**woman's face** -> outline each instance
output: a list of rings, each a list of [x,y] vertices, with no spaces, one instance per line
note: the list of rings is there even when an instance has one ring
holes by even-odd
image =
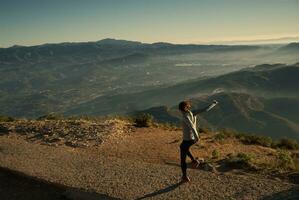
[[[191,109],[191,104],[190,103],[186,105],[184,109],[184,111],[186,111]]]

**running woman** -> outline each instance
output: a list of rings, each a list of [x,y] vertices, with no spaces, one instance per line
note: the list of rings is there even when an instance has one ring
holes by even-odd
[[[199,136],[196,127],[196,115],[203,112],[207,112],[219,103],[215,100],[214,99],[213,103],[206,107],[202,109],[191,111],[191,102],[189,101],[183,101],[179,103],[179,109],[183,115],[182,120],[183,136],[183,140],[180,146],[180,151],[181,167],[183,176],[182,177],[182,182],[189,182],[190,180],[188,176],[187,175],[187,169],[186,158],[187,156],[191,159],[192,163],[192,165],[197,166],[199,165],[199,161],[194,158],[189,149],[194,144],[199,141]]]

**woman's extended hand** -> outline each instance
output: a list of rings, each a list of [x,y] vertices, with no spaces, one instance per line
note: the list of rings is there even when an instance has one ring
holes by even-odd
[[[207,111],[208,111],[215,107],[218,103],[218,101],[214,100],[213,99],[213,103],[211,105],[210,104],[206,110]]]

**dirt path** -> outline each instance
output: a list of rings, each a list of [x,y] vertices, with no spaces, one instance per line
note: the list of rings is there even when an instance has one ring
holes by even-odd
[[[168,162],[178,163],[179,153],[179,146],[181,138],[181,133],[178,131],[172,131],[164,130],[156,128],[135,128],[133,132],[131,132],[125,137],[120,140],[111,138],[103,143],[96,152],[100,151],[102,155],[109,157],[114,157],[139,161],[154,163],[164,164]],[[199,146],[195,146],[193,151],[197,151],[198,147]]]
[[[236,175],[232,174],[220,174],[202,171],[203,170],[189,170],[190,177],[192,178],[192,183],[179,185],[180,174],[180,167],[162,164],[166,162],[177,162],[178,142],[173,142],[181,138],[179,133],[155,132],[151,129],[147,129],[149,132],[140,131],[133,133],[125,139],[115,140],[112,138],[105,142],[98,148],[90,148],[84,149],[67,147],[63,146],[59,147],[53,147],[37,144],[33,144],[26,141],[13,134],[0,136],[0,166],[6,168],[22,172],[28,177],[37,177],[50,183],[62,185],[67,188],[81,188],[89,191],[85,193],[69,193],[68,199],[92,199],[96,194],[103,199],[115,198],[128,199],[226,199],[298,199],[299,195],[299,187],[295,185],[277,180],[267,179],[245,174]],[[136,141],[141,141],[138,147],[132,138],[136,138]],[[57,199],[61,198],[54,195],[52,199]],[[2,186],[5,179],[0,178]],[[64,192],[69,189],[61,188]],[[146,137],[141,134],[148,134]],[[30,185],[30,181],[25,188]],[[172,149],[168,151],[165,149]]]
[[[136,128],[121,139],[115,139],[111,138],[107,140],[97,149],[89,149],[89,153],[101,154],[107,157],[114,157],[152,163],[163,164],[168,164],[179,165],[179,146],[182,139],[182,135],[181,131],[177,131],[165,130],[157,128]],[[235,139],[226,139],[224,143],[214,141],[214,136],[210,134],[201,134],[200,142],[192,146],[191,149],[192,154],[196,157],[207,159],[211,158],[213,150],[217,149],[218,153],[224,156],[228,154],[246,153],[255,154],[255,160],[260,160],[271,159],[270,153],[274,155],[275,150],[258,145],[244,145]]]
[[[112,198],[106,195],[95,193],[97,192],[91,192],[80,189],[68,187],[60,184],[54,183],[49,182],[42,179],[40,179],[26,175],[26,174],[14,171],[4,168],[0,168],[0,195],[1,199],[8,200],[21,200],[19,199],[26,200],[51,200],[82,199],[96,200],[102,199],[113,200],[117,200],[116,198]]]

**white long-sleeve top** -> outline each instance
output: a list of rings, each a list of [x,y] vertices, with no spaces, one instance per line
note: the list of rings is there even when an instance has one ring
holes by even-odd
[[[196,115],[192,115],[194,114],[189,110],[185,112],[182,112],[183,115],[182,120],[183,136],[183,140],[189,141],[190,140],[198,140],[199,138],[198,133],[196,128],[196,124],[197,118],[196,120]]]
[[[203,112],[207,112],[213,108],[214,106],[218,104],[217,100],[216,102],[215,100],[213,103],[206,107],[205,108],[196,110],[192,112],[193,111],[188,110],[184,112],[182,112],[183,117],[182,118],[183,137],[183,140],[189,141],[190,140],[199,140],[199,136],[197,130],[197,126],[196,124],[197,120],[196,115]]]

